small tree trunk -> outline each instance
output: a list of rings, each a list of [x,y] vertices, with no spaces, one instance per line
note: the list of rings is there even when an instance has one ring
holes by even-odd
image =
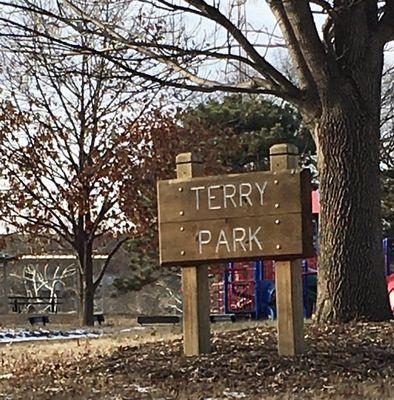
[[[0,313],[3,314],[8,314],[8,287],[9,289],[8,282],[8,273],[7,262],[4,262],[2,266],[3,270],[3,274],[2,283],[3,287],[2,293],[3,291],[0,301]]]
[[[83,314],[83,325],[89,326],[93,326],[94,324],[93,316],[94,314],[94,291],[93,287],[91,288],[86,288],[84,295]]]
[[[379,133],[379,111],[368,112],[368,105],[362,104],[361,94],[350,91],[326,107],[317,127],[321,200],[320,225],[320,238],[318,304],[317,317],[320,322],[338,321],[343,322],[351,320],[381,320],[389,318],[388,298],[384,274],[381,227],[379,152],[380,148]]]
[[[82,319],[83,312],[84,294],[84,288],[83,273],[82,272],[78,270],[77,272],[76,279],[77,303],[78,311],[78,316]],[[83,268],[83,264],[81,263],[82,268]]]
[[[92,245],[88,242],[85,247],[85,252],[84,275],[84,292],[83,294],[84,298],[83,309],[83,324],[87,326],[94,326],[93,314],[94,316],[94,292],[95,292],[93,280],[93,264]]]

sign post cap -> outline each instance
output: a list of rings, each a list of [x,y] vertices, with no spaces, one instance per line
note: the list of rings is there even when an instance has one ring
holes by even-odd
[[[181,153],[176,156],[176,164],[195,163],[202,163],[202,161],[201,157],[197,154],[189,152],[185,153]]]
[[[297,147],[293,144],[289,143],[280,143],[282,144],[277,144],[270,147],[270,154],[271,156],[276,155],[298,155],[299,152]]]

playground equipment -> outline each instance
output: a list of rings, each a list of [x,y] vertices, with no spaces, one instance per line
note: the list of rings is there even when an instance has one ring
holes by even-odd
[[[273,276],[273,267],[272,262],[259,262],[230,263],[215,271],[215,282],[211,285],[212,291],[212,309],[218,313],[243,315],[251,317],[255,319],[266,318],[275,318],[276,314],[274,305],[275,301],[274,295],[275,287]]]
[[[390,306],[393,314],[394,316],[394,271],[391,270],[392,254],[393,253],[392,240],[387,238],[383,241],[384,254],[385,256],[385,261],[387,281],[387,285],[389,296]]]
[[[244,315],[254,319],[276,319],[275,280],[275,261],[264,261],[231,263],[210,269],[211,285],[211,312],[227,314]],[[303,290],[304,316],[308,318],[312,316],[315,308],[317,297],[317,256],[303,260]],[[385,261],[385,268],[391,307],[394,314],[394,271],[391,271],[392,253],[392,240],[386,237],[383,242]],[[314,245],[317,253],[318,243],[317,237],[318,227],[319,199],[317,190],[312,195],[312,207],[314,227]]]
[[[255,262],[233,263],[231,262],[219,269],[211,270],[210,275],[212,280],[211,289],[211,312],[229,314],[241,315],[248,316],[253,319],[276,319],[275,278],[275,263],[272,261],[259,261]],[[309,271],[308,263],[305,259],[303,262],[303,284],[304,314],[307,318],[311,316],[316,300],[316,271]]]
[[[275,278],[275,261],[267,260],[254,262],[239,262],[235,263],[231,262],[226,265],[210,267],[211,287],[211,312],[222,313],[229,313],[247,315],[254,319],[276,319]],[[316,300],[316,292],[317,256],[303,261],[303,288],[304,314],[307,318],[311,316]],[[313,238],[315,253],[316,255],[318,248],[318,216],[320,209],[319,195],[318,191],[312,191],[312,208]]]

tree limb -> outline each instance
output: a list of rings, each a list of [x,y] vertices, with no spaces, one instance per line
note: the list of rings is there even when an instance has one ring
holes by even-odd
[[[269,5],[278,22],[286,42],[297,72],[297,74],[301,84],[301,88],[310,92],[316,92],[316,87],[314,79],[302,53],[300,44],[291,25],[282,3],[281,1],[270,1]]]
[[[96,290],[100,283],[111,260],[116,253],[124,243],[128,240],[129,240],[129,237],[125,237],[120,240],[119,240],[115,246],[108,255],[100,272],[97,278],[94,282],[94,290]]]
[[[384,9],[384,13],[381,18],[378,24],[377,31],[378,39],[383,45],[389,42],[394,40],[394,0],[386,0],[385,8]]]
[[[323,45],[319,37],[313,17],[309,6],[309,2],[304,0],[297,1],[283,0],[282,3],[290,25],[292,26],[295,36],[302,45],[300,49],[309,68],[312,74],[318,90],[325,90],[330,80],[328,61]],[[278,0],[273,0],[273,2],[278,2]]]
[[[266,79],[283,88],[283,91],[290,93],[299,93],[298,88],[291,83],[288,79],[275,68],[263,57],[258,53],[256,49],[239,29],[226,17],[220,12],[218,8],[208,5],[205,1],[197,0],[184,0],[189,4],[201,11],[205,16],[223,27],[235,38],[247,54],[255,63],[255,69],[261,73]]]

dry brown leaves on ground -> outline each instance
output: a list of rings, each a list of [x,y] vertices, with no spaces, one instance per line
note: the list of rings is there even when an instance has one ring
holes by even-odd
[[[394,399],[394,322],[381,323],[363,323],[324,327],[309,325],[306,329],[307,353],[293,358],[279,357],[276,350],[276,332],[274,327],[260,326],[243,330],[215,333],[213,337],[213,352],[209,355],[187,358],[182,355],[182,344],[180,340],[160,341],[131,346],[121,346],[106,352],[95,350],[77,353],[70,350],[63,350],[48,357],[39,357],[33,352],[14,359],[3,354],[0,367],[0,399],[205,399],[312,399]]]

